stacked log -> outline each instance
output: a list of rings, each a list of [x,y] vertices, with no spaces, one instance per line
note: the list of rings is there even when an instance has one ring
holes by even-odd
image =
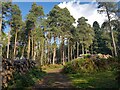
[[[10,59],[2,59],[2,73],[1,71],[2,79],[2,84],[3,88],[7,87],[8,86],[8,82],[12,79],[13,75],[14,72],[18,72],[18,73],[22,74],[26,73],[29,69],[34,67],[35,66],[35,62],[31,60],[15,60],[14,59],[13,64]]]

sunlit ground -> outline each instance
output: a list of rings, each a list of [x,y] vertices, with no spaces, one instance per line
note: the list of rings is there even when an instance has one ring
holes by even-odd
[[[106,71],[104,72],[95,72],[97,73],[86,75],[88,74],[84,75],[76,74],[71,74],[67,75],[71,78],[73,84],[74,84],[75,87],[80,88],[116,88],[120,87],[120,85],[119,87],[116,79],[115,81],[115,77],[113,72],[111,71]]]

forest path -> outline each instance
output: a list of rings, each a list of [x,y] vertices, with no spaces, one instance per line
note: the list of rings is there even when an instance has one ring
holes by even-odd
[[[37,82],[33,88],[35,88],[33,90],[37,88],[73,88],[72,83],[68,77],[67,75],[61,73],[61,70],[63,69],[59,68],[55,68],[57,69],[52,69],[45,72],[47,73],[43,78],[43,79]]]

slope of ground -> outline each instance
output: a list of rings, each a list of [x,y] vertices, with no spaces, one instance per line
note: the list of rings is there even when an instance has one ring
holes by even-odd
[[[70,80],[67,75],[61,73],[62,67],[52,68],[52,69],[47,67],[47,69],[45,70],[47,74],[43,77],[43,79],[37,82],[33,88],[33,89],[40,88],[72,88],[73,86],[72,87],[72,82]]]

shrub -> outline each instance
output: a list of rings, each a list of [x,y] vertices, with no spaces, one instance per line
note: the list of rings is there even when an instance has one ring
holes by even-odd
[[[78,58],[80,59],[76,59],[70,62],[69,62],[64,66],[63,71],[65,73],[81,73],[94,72],[95,70],[95,66],[93,61],[87,58],[88,59]]]
[[[73,60],[69,62],[64,66],[63,71],[65,73],[90,73],[98,71],[113,70],[115,70],[117,66],[118,63],[116,58],[109,57],[108,59],[104,58],[96,58],[98,57],[94,58],[90,57],[92,58],[80,58]]]
[[[12,80],[9,82],[8,87],[9,88],[23,88],[33,86],[37,80],[41,78],[45,73],[43,72],[39,69],[35,67],[31,69],[26,73],[25,74],[21,74],[17,72],[15,72],[13,76],[14,76]]]

